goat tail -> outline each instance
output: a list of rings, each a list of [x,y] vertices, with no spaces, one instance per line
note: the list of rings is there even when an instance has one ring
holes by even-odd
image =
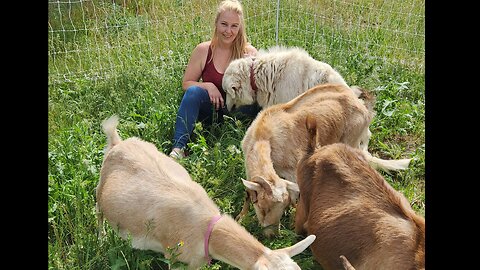
[[[109,118],[105,120],[102,122],[102,126],[103,130],[107,137],[107,145],[104,150],[104,153],[106,153],[114,146],[122,141],[118,133],[116,128],[118,124],[119,120],[118,115],[114,115]]]
[[[380,169],[386,172],[394,171],[403,170],[407,169],[412,158],[408,159],[386,160],[379,158],[375,157],[370,153],[368,151],[364,150],[364,154],[365,154],[368,161],[371,166],[376,169]]]

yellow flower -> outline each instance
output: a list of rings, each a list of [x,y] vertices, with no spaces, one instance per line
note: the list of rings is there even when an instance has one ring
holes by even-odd
[[[184,244],[185,243],[181,240],[178,244],[179,247],[182,247]]]

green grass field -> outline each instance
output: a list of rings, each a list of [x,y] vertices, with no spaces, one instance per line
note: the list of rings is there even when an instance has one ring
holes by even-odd
[[[88,1],[81,4],[62,5],[49,2],[49,28],[48,197],[48,269],[169,269],[170,263],[159,253],[132,249],[128,240],[123,240],[107,225],[107,237],[102,242],[97,239],[95,211],[95,195],[106,139],[101,130],[100,122],[115,113],[120,116],[119,132],[123,139],[136,136],[153,143],[162,151],[168,153],[171,148],[175,117],[182,96],[181,83],[184,68],[194,46],[210,37],[216,1],[119,1],[115,4],[99,1]],[[425,135],[424,2],[414,0],[402,1],[362,1],[337,1],[281,1],[278,42],[283,45],[303,47],[315,58],[329,63],[342,74],[348,83],[371,90],[376,96],[376,115],[370,127],[372,135],[368,150],[376,156],[388,159],[414,158],[408,170],[390,174],[382,173],[391,185],[404,194],[418,213],[425,214]],[[224,213],[236,216],[241,210],[245,190],[239,179],[246,177],[240,143],[250,122],[228,117],[224,124],[206,128],[198,124],[189,147],[191,155],[181,162],[195,181],[200,183]],[[276,1],[244,1],[249,39],[259,49],[275,45]],[[273,249],[292,245],[302,238],[292,231],[294,209],[289,209],[283,218],[280,235],[274,239],[264,239],[252,208],[241,224],[265,245]],[[322,269],[307,250],[293,258],[303,269]],[[215,260],[213,266],[203,269],[234,269]]]

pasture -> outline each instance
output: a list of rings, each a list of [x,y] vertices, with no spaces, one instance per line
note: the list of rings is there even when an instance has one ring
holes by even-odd
[[[166,154],[171,149],[175,116],[183,94],[181,87],[183,71],[194,46],[210,37],[217,1],[145,0],[104,1],[96,0],[67,3],[60,1],[49,0],[48,151],[48,269],[167,269],[176,263],[154,252],[132,249],[128,240],[122,240],[109,225],[104,241],[97,240],[95,209],[95,194],[106,141],[100,122],[115,113],[120,116],[119,133],[123,139],[136,136],[153,143]],[[395,189],[403,193],[417,212],[425,216],[425,26],[425,0],[393,1],[358,0],[354,1],[292,0],[281,1],[277,13],[277,1],[243,0],[249,41],[258,49],[277,44],[302,47],[315,58],[328,63],[342,74],[349,85],[357,85],[372,91],[377,98],[375,108],[377,113],[370,127],[372,134],[368,150],[375,156],[387,159],[413,158],[408,170],[382,175]],[[224,124],[207,127],[198,124],[189,145],[190,157],[181,161],[194,180],[201,184],[223,212],[235,216],[241,211],[245,190],[240,179],[245,177],[244,160],[240,144],[250,121],[227,117]],[[291,245],[302,239],[293,232],[294,209],[289,209],[282,219],[280,235],[273,239],[264,239],[252,208],[241,224],[265,245],[273,249]],[[293,258],[302,269],[322,269],[307,250]],[[221,262],[215,261],[208,269],[233,269]],[[182,247],[180,243],[170,251],[176,253]]]

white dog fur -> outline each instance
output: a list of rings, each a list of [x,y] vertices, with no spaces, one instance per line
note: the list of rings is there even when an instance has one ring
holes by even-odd
[[[340,74],[328,64],[317,60],[313,58],[303,49],[296,47],[292,47],[274,46],[267,50],[259,50],[258,54],[254,57],[248,57],[237,59],[231,62],[225,71],[223,79],[222,86],[226,93],[226,102],[227,108],[230,112],[234,107],[256,103],[263,109],[272,105],[288,102],[309,89],[319,84],[332,83],[342,84],[348,87],[348,85]],[[361,92],[356,90],[356,88],[352,87],[352,91],[358,96]],[[252,89],[252,84],[257,86],[257,90]]]

